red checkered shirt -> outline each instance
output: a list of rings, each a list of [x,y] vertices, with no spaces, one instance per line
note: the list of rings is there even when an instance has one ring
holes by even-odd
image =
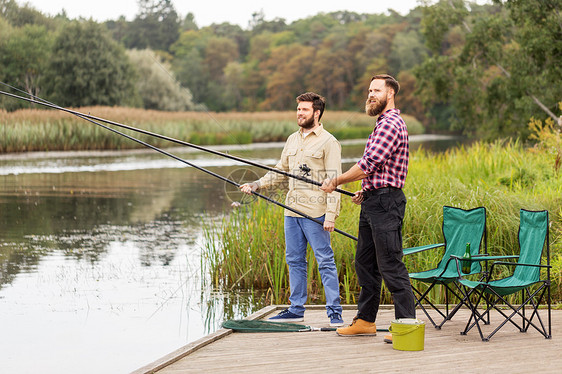
[[[375,128],[368,139],[363,156],[357,163],[359,167],[367,176],[362,182],[362,190],[372,190],[390,186],[403,189],[408,169],[409,153],[408,131],[405,122],[400,116],[400,110],[394,108],[388,110],[382,114],[377,119]]]

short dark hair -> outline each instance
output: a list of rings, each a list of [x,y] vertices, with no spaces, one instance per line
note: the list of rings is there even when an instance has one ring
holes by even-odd
[[[325,98],[313,92],[307,92],[300,95],[296,98],[297,103],[304,102],[312,102],[312,107],[314,112],[315,111],[319,110],[320,112],[319,118],[320,120],[322,116],[325,108]]]
[[[379,74],[372,77],[371,82],[376,79],[381,79],[385,81],[385,86],[388,87],[392,88],[394,91],[394,96],[399,93],[400,87],[400,86],[397,80],[393,77],[387,74]]]

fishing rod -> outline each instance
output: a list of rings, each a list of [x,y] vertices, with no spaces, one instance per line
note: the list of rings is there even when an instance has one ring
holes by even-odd
[[[211,149],[170,137],[134,127],[113,121],[83,113],[62,107],[31,94],[25,93],[33,98],[31,99],[6,92],[0,90],[0,94],[42,105],[48,107],[61,110],[85,119],[87,118],[92,120],[99,121],[133,131],[182,145],[191,147],[203,151],[244,163],[270,171],[311,184],[318,186],[322,186],[322,182],[319,182],[306,177],[294,174],[249,160]],[[335,191],[350,196],[355,196],[353,193],[336,187]],[[0,82],[2,84],[16,90],[24,92],[3,82]]]
[[[79,117],[99,126],[140,144],[179,161],[185,164],[215,177],[238,188],[242,185],[238,183],[209,170],[194,164],[171,153],[124,133],[95,121],[81,114],[74,114]],[[255,191],[252,191],[253,194],[267,201],[284,208],[303,217],[315,222],[323,226],[323,222],[297,210],[259,193]],[[357,241],[356,237],[343,231],[335,228],[334,231],[347,237]],[[22,99],[32,102],[35,100],[22,97]],[[8,96],[17,97],[17,95],[8,94]],[[0,93],[4,93],[1,90]],[[56,106],[50,104],[54,107]]]

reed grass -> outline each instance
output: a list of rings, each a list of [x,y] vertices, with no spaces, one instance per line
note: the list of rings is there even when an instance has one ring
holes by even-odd
[[[75,110],[91,115],[199,145],[220,144],[248,144],[254,142],[284,141],[296,128],[294,112],[215,113],[207,112],[164,112],[131,108],[107,107],[83,107]],[[38,151],[124,149],[138,148],[143,146],[69,113],[53,110],[25,109],[12,112],[0,111],[1,134],[0,153]],[[326,128],[334,133],[338,139],[365,138],[372,129],[373,120],[361,113],[355,112],[326,112],[322,120]],[[164,147],[174,145],[164,141],[115,127],[117,130],[159,147]],[[414,117],[405,116],[412,134],[423,133],[423,128]]]
[[[492,144],[476,143],[467,148],[461,147],[439,154],[433,154],[421,149],[412,154],[405,192],[408,199],[403,231],[404,247],[443,242],[441,227],[443,206],[447,205],[467,209],[483,206],[487,208],[488,253],[498,255],[518,254],[518,241],[519,209],[548,210],[551,224],[550,233],[552,296],[555,303],[562,302],[560,287],[562,279],[562,176],[553,173],[552,161],[546,152],[525,148],[517,142],[497,142]],[[245,205],[224,218],[222,223],[205,227],[209,237],[215,238],[204,251],[213,279],[221,279],[228,288],[236,287],[268,290],[271,303],[287,303],[289,286],[288,273],[284,258],[283,210],[264,201],[259,201],[251,205]],[[347,303],[355,303],[359,288],[354,268],[355,242],[334,232],[332,241],[341,287],[341,297]],[[435,249],[403,258],[409,271],[421,271],[435,267],[443,254],[442,249]],[[341,214],[336,223],[337,228],[356,235],[359,208],[344,196]],[[308,255],[308,280],[309,302],[325,302],[316,262],[310,249]],[[445,302],[443,290],[437,287],[430,297],[437,303]],[[342,187],[353,192],[360,188],[359,182]],[[390,294],[383,289],[382,302],[390,302]],[[496,276],[505,276],[510,271],[506,268],[500,271]],[[423,290],[423,285],[415,284]]]

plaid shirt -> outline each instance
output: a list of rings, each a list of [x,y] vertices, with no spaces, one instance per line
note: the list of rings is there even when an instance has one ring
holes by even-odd
[[[379,116],[376,122],[376,125],[367,142],[363,156],[357,163],[359,167],[367,176],[362,182],[362,190],[372,190],[390,186],[403,189],[408,169],[409,151],[408,133],[406,125],[404,121],[400,116],[400,110],[394,108],[388,110]]]

